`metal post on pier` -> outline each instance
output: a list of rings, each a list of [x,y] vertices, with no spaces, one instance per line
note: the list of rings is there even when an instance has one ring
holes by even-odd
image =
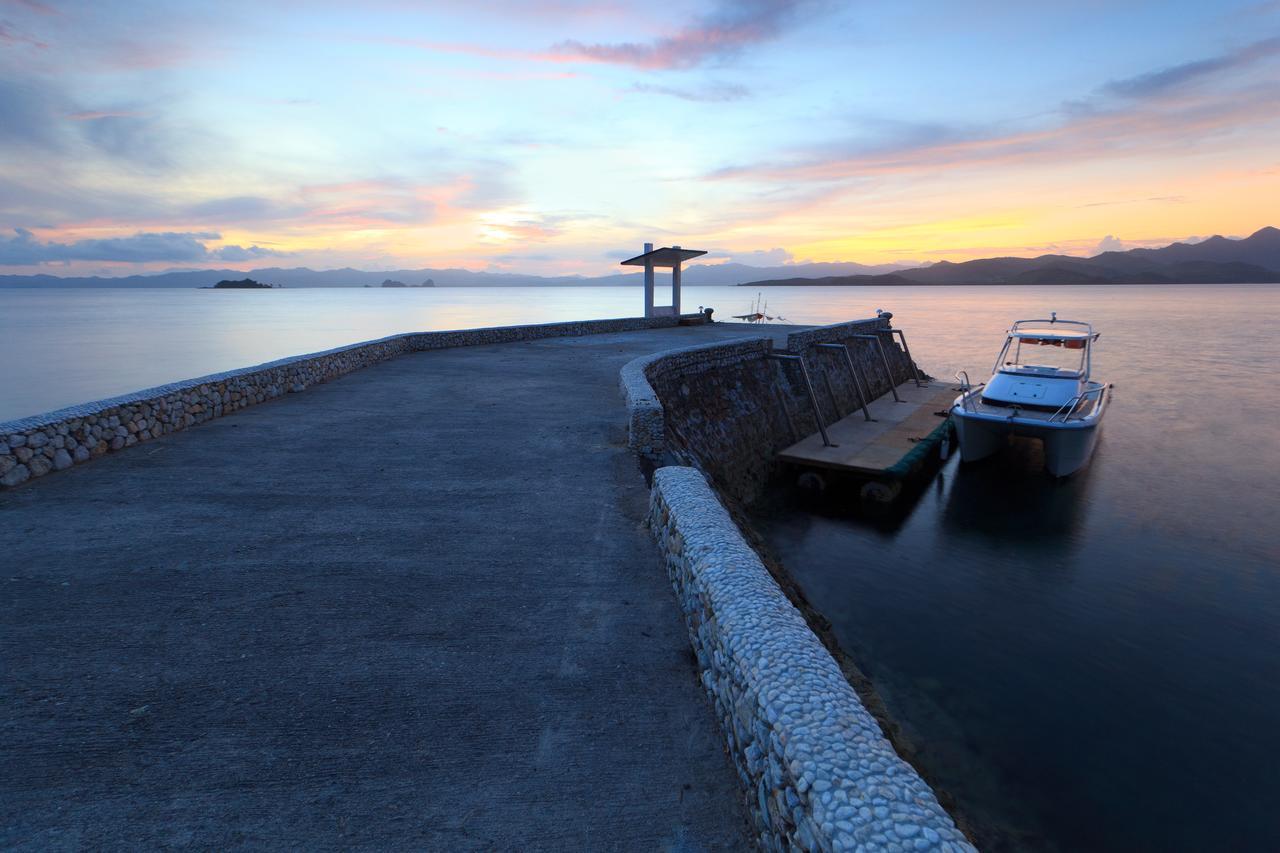
[[[883,367],[885,371],[890,390],[896,402],[904,402],[897,393],[896,389],[896,385],[887,357],[882,340],[879,335],[869,335],[858,334],[849,336],[854,338],[874,341],[878,349]]]
[[[870,415],[868,406],[870,394],[869,384],[864,394],[863,386],[864,382],[860,376],[847,345],[838,343],[818,343],[816,347],[826,349],[838,350],[843,352],[847,366],[850,372],[857,396],[866,421],[870,422],[874,420]]]
[[[907,360],[917,387],[923,387],[923,381],[917,366],[911,356],[909,348],[907,344],[904,331],[900,329],[884,329],[880,333],[887,333],[891,336],[896,334],[899,338],[901,342],[903,351]]]
[[[771,353],[766,357],[779,361],[798,362],[808,397],[814,409],[816,422],[825,447],[830,447],[838,446],[830,441],[822,415],[807,368],[802,357],[798,355]]]

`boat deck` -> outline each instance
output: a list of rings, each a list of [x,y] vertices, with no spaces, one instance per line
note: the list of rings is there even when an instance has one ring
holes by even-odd
[[[915,469],[911,460],[921,456],[921,443],[931,439],[939,442],[944,432],[940,429],[946,422],[946,416],[959,391],[954,384],[932,381],[918,388],[914,382],[905,382],[895,389],[902,402],[894,400],[892,395],[884,395],[868,406],[873,421],[866,421],[862,410],[858,409],[826,428],[833,446],[825,446],[820,432],[809,436],[779,453],[780,460],[801,465],[874,476],[903,476]]]
[[[1016,407],[1009,405],[996,405],[984,400],[980,390],[975,390],[967,402],[965,407],[968,412],[1002,420],[1014,417],[1024,421],[1038,421],[1066,424],[1088,419],[1099,408],[1102,398],[1100,394],[1082,400],[1075,404],[1069,412],[1065,414],[1060,410],[1037,409],[1024,406]]]

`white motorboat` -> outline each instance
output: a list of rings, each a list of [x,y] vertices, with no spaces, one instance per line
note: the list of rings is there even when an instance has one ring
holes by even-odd
[[[1011,326],[989,381],[973,387],[966,372],[956,374],[963,386],[950,411],[957,433],[962,460],[973,461],[986,458],[1006,446],[1011,435],[1042,440],[1046,470],[1056,477],[1065,477],[1087,464],[1095,447],[1110,385],[1090,379],[1092,346],[1099,336],[1088,323],[1057,319],[1056,312],[1047,320],[1020,320]]]

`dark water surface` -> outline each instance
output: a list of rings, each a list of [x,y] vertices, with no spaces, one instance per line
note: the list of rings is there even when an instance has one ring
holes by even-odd
[[[988,847],[1078,850],[1280,850],[1280,312],[1280,286],[1107,286],[1103,287],[791,288],[767,290],[771,311],[803,324],[870,317],[877,306],[895,311],[919,363],[939,378],[966,367],[976,379],[988,372],[1009,321],[1057,312],[1064,318],[1091,320],[1102,333],[1094,375],[1117,384],[1093,465],[1067,482],[1053,482],[1039,472],[1036,452],[1027,450],[966,469],[953,460],[897,526],[819,515],[782,503],[760,518],[767,539],[873,681],[918,750],[918,762],[983,828]],[[637,288],[441,289],[432,290],[120,291],[0,291],[0,421],[154,385],[404,331],[636,315],[641,299]],[[731,288],[685,288],[685,306],[713,305],[721,318],[747,310],[756,294]]]
[[[1054,481],[1042,473],[1038,447],[1017,445],[999,459],[964,467],[954,457],[902,520],[881,522],[813,513],[776,501],[758,514],[765,537],[874,683],[917,751],[916,761],[982,830],[978,840],[991,849],[1132,850],[1280,850],[1280,341],[1280,287],[1071,288],[920,294],[890,302],[921,366],[942,378],[962,366],[985,379],[1009,321],[1048,315],[1092,321],[1101,332],[1093,374],[1117,385],[1093,463],[1069,481]]]

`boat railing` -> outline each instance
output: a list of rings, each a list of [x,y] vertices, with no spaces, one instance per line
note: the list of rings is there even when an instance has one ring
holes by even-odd
[[[1105,383],[1098,383],[1096,387],[1092,387],[1081,393],[1074,396],[1060,407],[1048,418],[1048,422],[1053,423],[1061,414],[1063,423],[1067,421],[1079,405],[1095,395],[1101,395],[1109,386]]]
[[[964,409],[968,411],[977,411],[972,402],[973,394],[984,387],[986,383],[981,383],[977,386],[973,386],[966,370],[960,370],[955,373],[955,378],[961,385],[961,403]]]

